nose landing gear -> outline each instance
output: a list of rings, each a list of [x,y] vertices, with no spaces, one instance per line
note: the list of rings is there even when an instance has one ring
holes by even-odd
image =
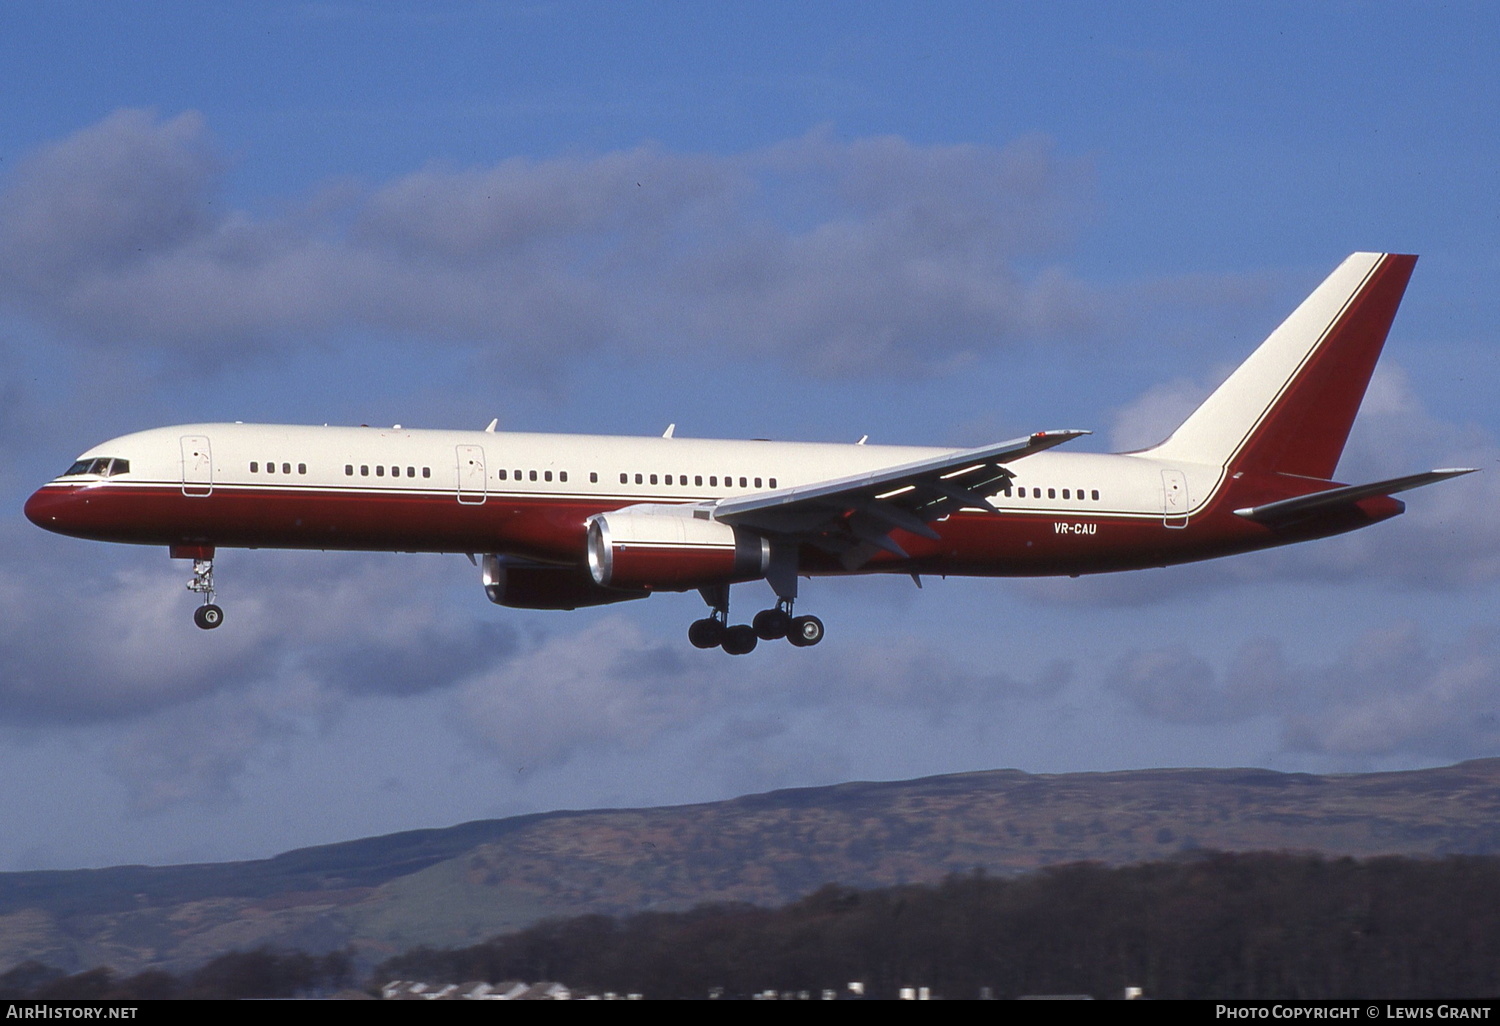
[[[186,586],[188,591],[203,595],[203,603],[193,614],[194,623],[201,629],[210,630],[222,625],[224,617],[223,609],[215,603],[215,588],[213,574],[213,548],[209,546],[173,546],[170,551],[172,558],[193,558],[193,576]]]

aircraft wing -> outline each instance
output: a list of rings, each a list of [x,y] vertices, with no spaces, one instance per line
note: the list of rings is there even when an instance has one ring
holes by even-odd
[[[1261,523],[1279,523],[1295,519],[1310,513],[1345,505],[1350,505],[1362,499],[1377,495],[1388,495],[1474,472],[1474,468],[1447,468],[1363,485],[1341,486],[1292,498],[1235,510],[1236,515]]]
[[[879,549],[906,559],[908,554],[888,535],[898,528],[932,540],[940,537],[928,524],[962,508],[973,507],[998,512],[987,499],[1014,475],[1003,465],[1090,433],[1082,430],[1041,431],[1012,441],[947,453],[932,458],[842,478],[723,500],[712,507],[712,519],[749,528],[762,534],[790,536],[819,546],[839,555],[849,570],[863,564]]]

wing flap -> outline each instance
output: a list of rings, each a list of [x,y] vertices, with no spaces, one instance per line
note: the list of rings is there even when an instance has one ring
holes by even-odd
[[[998,490],[1013,476],[1004,464],[1041,452],[1090,432],[1079,430],[1038,432],[1002,443],[946,453],[936,457],[808,485],[802,485],[724,500],[713,507],[713,519],[772,535],[790,536],[837,553],[854,569],[880,549],[906,559],[908,554],[888,535],[898,529],[934,540],[939,536],[928,524],[964,507],[998,512],[986,496]]]

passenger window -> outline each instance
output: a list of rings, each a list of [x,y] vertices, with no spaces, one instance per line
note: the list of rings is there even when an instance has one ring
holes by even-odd
[[[258,473],[258,461],[252,461],[249,466],[251,473]]]
[[[299,463],[298,466],[298,471],[297,471],[299,475],[306,475],[307,471],[306,463]]]
[[[1100,497],[1098,490],[1094,490],[1090,493],[1093,500],[1098,501]]]
[[[346,465],[345,470],[346,476],[353,476],[354,470],[353,465]]]
[[[365,477],[369,476],[369,469],[368,465],[361,465],[360,470],[360,475]]]
[[[537,472],[534,470],[530,470],[528,476],[530,481],[535,482],[537,479]]]
[[[620,473],[620,484],[628,484],[628,475],[625,473]]]
[[[567,480],[567,471],[559,471],[559,481],[565,483]]]
[[[754,479],[754,487],[758,488],[762,487],[762,480],[759,476]]]
[[[553,477],[552,471],[544,471],[544,480],[550,482]]]
[[[431,472],[430,467],[424,467],[421,475],[425,478],[431,478]]]
[[[777,479],[773,477],[769,479],[769,487],[773,489],[777,488]]]
[[[641,473],[636,473],[634,476],[634,483],[639,485],[643,483],[643,477]]]
[[[1056,498],[1056,493],[1054,488],[1049,488],[1047,491],[1047,497],[1050,499]]]
[[[696,487],[701,487],[703,483],[703,479],[701,475],[695,475],[694,479],[694,483]]]
[[[376,477],[383,477],[385,473],[385,467],[382,465],[376,465]]]
[[[1062,497],[1065,501],[1070,498],[1070,490],[1066,488],[1062,490]]]
[[[709,479],[710,487],[717,487],[717,475],[711,475]]]
[[[598,483],[598,476],[597,472],[590,472],[590,483]]]
[[[656,485],[658,482],[658,476],[655,474],[651,474],[649,480],[651,485]]]
[[[504,481],[507,480],[508,474],[506,470],[502,468],[498,472],[498,480]]]
[[[282,463],[282,474],[291,474],[291,465],[288,463]]]
[[[747,478],[743,477],[740,477],[739,481],[739,485],[742,489],[748,487]]]
[[[414,467],[408,466],[407,469],[407,478],[416,478],[416,471]]]

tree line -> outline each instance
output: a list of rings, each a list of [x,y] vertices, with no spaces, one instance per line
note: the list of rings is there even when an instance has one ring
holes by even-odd
[[[180,977],[159,968],[124,977],[105,966],[71,974],[34,960],[21,963],[0,976],[0,998],[43,1000],[122,1000],[289,998],[332,991],[349,985],[355,975],[350,951],[339,951],[316,957],[300,951],[280,952],[264,947],[253,950],[229,952]]]
[[[1486,857],[1338,859],[1286,854],[1212,854],[1117,868],[1085,863],[1052,868],[1010,880],[975,874],[951,877],[940,884],[859,891],[831,885],[777,911],[746,906],[708,906],[681,913],[642,913],[619,918],[595,915],[553,920],[467,948],[412,951],[379,965],[374,977],[448,982],[551,979],[584,989],[642,992],[649,997],[701,998],[713,991],[744,995],[767,989],[819,992],[862,980],[871,997],[894,997],[902,987],[924,987],[950,998],[1058,993],[1118,996],[1128,986],[1141,986],[1148,997],[1214,999],[1387,997],[1391,998],[1490,997],[1500,991],[1500,859]]]
[[[832,884],[780,909],[714,904],[685,911],[558,918],[463,949],[418,948],[381,963],[366,981],[371,992],[392,978],[444,983],[556,980],[577,991],[640,993],[655,999],[746,995],[764,991],[840,991],[860,980],[870,997],[893,998],[902,987],[928,987],[935,995],[953,998],[1059,993],[1117,996],[1128,986],[1142,987],[1147,997],[1208,999],[1473,998],[1500,996],[1500,857],[1354,859],[1265,853],[1207,854],[1116,868],[1084,862],[1019,876],[955,875],[936,885],[859,891]],[[337,990],[354,977],[351,951],[318,956],[261,949],[224,955],[181,977],[156,969],[124,978],[103,967],[71,975],[29,961],[0,976],[0,998],[197,998],[286,997]]]

